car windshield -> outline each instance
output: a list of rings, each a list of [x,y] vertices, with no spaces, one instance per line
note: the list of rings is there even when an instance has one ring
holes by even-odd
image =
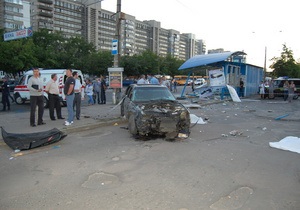
[[[162,100],[176,100],[172,93],[166,88],[164,87],[138,87],[140,88],[136,88],[133,90],[132,101],[138,102],[141,101]]]

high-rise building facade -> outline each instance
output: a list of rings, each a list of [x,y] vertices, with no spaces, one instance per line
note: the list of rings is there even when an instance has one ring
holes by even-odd
[[[93,43],[97,50],[112,50],[112,40],[118,39],[121,45],[119,54],[124,55],[133,55],[142,53],[146,50],[150,50],[158,55],[163,56],[170,55],[180,59],[185,60],[197,54],[205,54],[206,48],[205,43],[201,40],[197,40],[193,34],[181,34],[178,30],[161,28],[161,23],[154,20],[142,21],[138,20],[132,15],[121,13],[119,36],[116,36],[117,13],[101,9],[101,0],[88,1],[74,0],[1,0],[0,8],[4,15],[0,15],[0,19],[1,27],[8,31],[19,29],[23,27],[27,24],[32,26],[34,31],[41,29],[47,29],[52,32],[61,32],[65,37],[80,36],[84,37],[88,42]]]
[[[29,0],[1,0],[0,3],[0,27],[5,29],[5,32],[13,31],[25,28],[30,26],[30,19],[29,12],[30,4]]]

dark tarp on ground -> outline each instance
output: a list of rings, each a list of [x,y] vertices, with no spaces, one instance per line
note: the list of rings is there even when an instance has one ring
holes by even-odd
[[[4,142],[11,148],[15,150],[17,149],[22,150],[26,150],[38,147],[47,145],[59,141],[65,137],[67,135],[56,128],[50,129],[52,130],[47,131],[32,133],[9,133],[5,131],[3,127],[1,127],[2,135]]]

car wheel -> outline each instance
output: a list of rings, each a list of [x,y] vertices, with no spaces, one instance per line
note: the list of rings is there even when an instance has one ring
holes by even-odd
[[[15,100],[16,104],[20,105],[25,103],[25,99],[24,101],[18,93],[16,96],[15,94]]]
[[[48,108],[49,104],[49,102],[47,98],[45,96],[44,99],[44,108]]]
[[[173,132],[168,133],[164,136],[166,136],[165,139],[168,140],[173,140],[178,137],[178,132],[175,131]]]
[[[133,115],[130,115],[128,122],[128,128],[129,132],[133,135],[137,135],[138,132],[136,126],[135,120]]]

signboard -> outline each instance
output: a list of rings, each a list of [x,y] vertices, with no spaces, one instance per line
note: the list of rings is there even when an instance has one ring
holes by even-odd
[[[110,88],[122,88],[123,78],[122,79],[122,74],[124,70],[124,69],[120,67],[118,68],[108,68],[109,76],[109,84]]]
[[[6,33],[2,36],[4,36],[4,41],[8,41],[17,39],[29,37],[33,35],[33,32],[32,27],[30,27],[28,28],[16,31]]]
[[[209,78],[210,86],[225,86],[225,78],[224,73],[222,69],[218,69],[216,70],[210,70],[209,73]]]
[[[112,43],[112,55],[117,55],[118,53],[118,40],[113,40]]]

